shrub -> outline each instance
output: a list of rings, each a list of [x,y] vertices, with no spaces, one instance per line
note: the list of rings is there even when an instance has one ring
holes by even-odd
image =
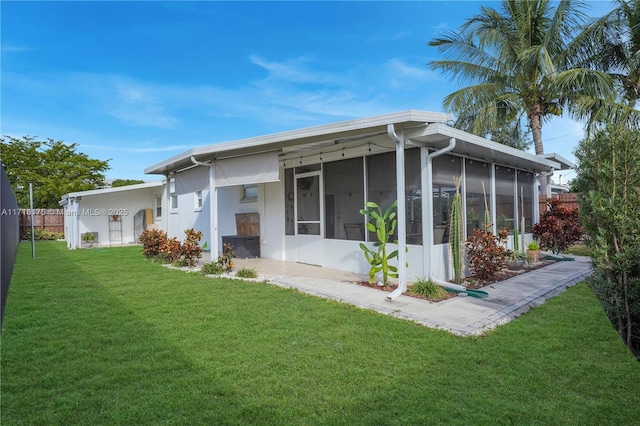
[[[200,272],[204,275],[219,275],[224,272],[223,271],[217,262],[210,262],[202,265],[201,270]]]
[[[582,237],[582,228],[579,222],[578,209],[571,209],[560,205],[560,201],[556,199],[547,199],[548,210],[542,214],[539,223],[533,225],[532,230],[534,238],[539,239],[541,249],[549,250],[556,254],[566,250]]]
[[[53,232],[47,229],[34,229],[34,240],[56,240],[64,238],[64,233],[59,233]],[[31,232],[29,229],[23,236],[23,240],[31,240]]]
[[[503,245],[506,241],[508,230],[504,228],[500,230],[498,236],[496,236],[490,232],[476,228],[464,244],[467,249],[467,258],[475,276],[479,279],[493,279],[498,271],[504,268],[506,259],[510,254]]]
[[[628,347],[640,358],[640,175],[640,131],[627,128],[622,125],[610,125],[581,142],[575,154],[578,161],[578,181],[582,190],[580,201],[580,214],[588,236],[587,243],[591,253],[594,273],[587,281],[605,309],[612,323]]]
[[[167,237],[166,232],[156,229],[145,229],[141,234],[139,238],[139,242],[143,245],[143,255],[149,258],[157,257],[161,254],[161,250],[162,246],[166,243]]]
[[[235,253],[231,244],[225,243],[223,246],[223,255],[218,256],[217,263],[223,272],[231,271],[234,267],[233,258],[235,257]]]
[[[446,290],[432,281],[432,280],[421,277],[416,280],[411,286],[409,290],[410,293],[422,296],[429,298],[441,298],[445,296]]]
[[[184,258],[177,258],[172,264],[173,266],[178,267],[182,267],[191,266],[188,261]]]
[[[236,276],[242,278],[257,278],[258,275],[254,268],[241,268],[236,272]]]
[[[160,254],[166,262],[173,264],[176,260],[180,258],[182,253],[182,246],[175,236],[169,239],[165,239],[160,248]]]
[[[202,235],[202,231],[196,231],[193,229],[186,229],[185,232],[186,237],[185,241],[182,245],[181,250],[181,254],[183,258],[188,266],[193,267],[201,257],[202,255],[203,248],[198,244],[201,239]]]

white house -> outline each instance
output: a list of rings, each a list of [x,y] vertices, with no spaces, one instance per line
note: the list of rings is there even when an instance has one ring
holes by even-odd
[[[70,193],[61,197],[60,204],[64,210],[65,238],[70,249],[75,249],[82,245],[81,236],[87,232],[92,233],[97,237],[96,244],[104,246],[122,245],[136,243],[139,235],[145,227],[156,227],[163,229],[162,223],[163,197],[165,183],[163,179],[157,181],[140,184]]]
[[[365,231],[365,217],[359,213],[366,201],[373,201],[385,208],[401,195],[397,210],[400,287],[405,285],[407,277],[423,276],[446,280],[450,277],[448,254],[449,199],[455,191],[453,177],[462,177],[463,208],[468,234],[482,222],[486,198],[495,227],[506,227],[512,230],[524,215],[526,233],[539,216],[537,198],[538,176],[573,166],[557,155],[545,159],[450,127],[445,124],[451,117],[442,113],[408,110],[400,112],[335,123],[191,149],[145,169],[145,174],[163,174],[169,183],[165,188],[163,221],[170,236],[183,237],[183,229],[193,227],[202,232],[213,253],[221,252],[223,237],[237,235],[236,213],[255,213],[259,219],[259,257],[305,263],[365,274],[369,268],[359,247],[359,243],[374,241],[374,236]]]

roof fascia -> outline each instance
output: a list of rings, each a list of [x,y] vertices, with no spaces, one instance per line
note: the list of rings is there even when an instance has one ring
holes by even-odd
[[[287,147],[312,143],[334,138],[338,139],[356,136],[363,133],[363,129],[369,132],[386,129],[387,124],[396,124],[412,126],[419,123],[442,123],[452,119],[450,114],[413,110],[405,110],[405,111],[362,118],[299,129],[223,143],[214,144],[191,149],[145,169],[144,174],[163,174],[180,169],[185,164],[190,161],[192,156],[199,160],[205,157],[226,156],[246,155],[276,150]]]
[[[559,170],[562,165],[558,162],[533,154],[522,151],[490,140],[446,125],[441,123],[433,123],[421,128],[417,128],[412,131],[405,134],[406,138],[420,141],[421,139],[426,140],[430,136],[435,136],[439,135],[458,139],[487,150],[509,155],[531,162],[549,169]],[[453,152],[456,152],[455,147]]]

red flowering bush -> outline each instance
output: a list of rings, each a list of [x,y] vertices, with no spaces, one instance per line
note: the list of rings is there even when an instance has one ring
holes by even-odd
[[[533,225],[532,230],[533,236],[540,241],[540,247],[545,250],[549,250],[556,254],[566,250],[583,236],[583,230],[579,223],[578,213],[578,209],[570,209],[561,205],[558,199],[547,199],[548,210],[542,214],[539,223]]]
[[[504,268],[506,259],[510,252],[504,247],[508,233],[508,229],[501,229],[497,236],[489,232],[476,228],[464,244],[467,250],[467,258],[475,276],[479,279],[493,279],[497,273]]]
[[[167,238],[167,234],[163,231],[156,229],[145,229],[141,234],[139,238],[139,242],[143,245],[143,255],[150,258],[152,257],[156,257],[161,254],[161,249],[162,245],[166,242]]]

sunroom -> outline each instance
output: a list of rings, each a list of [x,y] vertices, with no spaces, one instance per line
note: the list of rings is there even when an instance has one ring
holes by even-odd
[[[376,238],[365,230],[366,218],[360,212],[366,202],[373,201],[385,209],[397,199],[398,227],[393,238],[399,247],[399,280],[401,285],[409,278],[423,276],[446,280],[450,278],[448,255],[450,200],[455,191],[454,178],[460,178],[467,235],[483,222],[485,209],[489,209],[493,230],[505,227],[512,231],[524,220],[525,235],[538,217],[538,176],[572,166],[560,157],[542,158],[450,127],[445,124],[449,118],[446,114],[409,110],[401,112],[320,126],[194,149],[144,170],[148,173],[161,173],[178,182],[189,177],[189,168],[204,166],[209,170],[208,180],[200,179],[200,186],[188,185],[202,194],[204,203],[210,204],[209,229],[202,230],[210,236],[212,253],[219,253],[222,235],[234,233],[232,216],[253,209],[260,217],[261,256],[280,260],[307,263],[351,272],[366,273],[369,267],[359,247],[360,243],[371,244]],[[247,184],[256,185],[257,196],[254,204],[243,203],[239,195]],[[233,161],[233,179],[222,178],[220,172],[228,168],[229,160]],[[181,223],[196,222],[196,217],[183,219]],[[268,164],[275,170],[265,171]]]

